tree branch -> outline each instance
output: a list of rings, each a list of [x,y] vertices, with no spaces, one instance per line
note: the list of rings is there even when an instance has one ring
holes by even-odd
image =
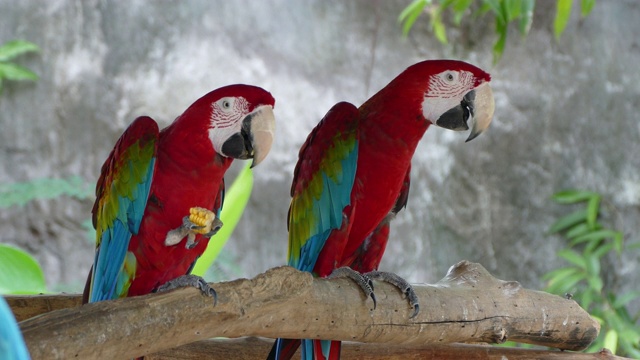
[[[616,356],[607,350],[603,350],[597,353],[580,353],[552,350],[541,350],[501,347],[486,345],[455,344],[439,345],[428,344],[424,345],[402,346],[383,344],[369,344],[346,342],[342,344],[341,355],[342,360],[356,359],[361,360],[422,360],[427,359],[450,360],[468,359],[485,360],[534,360],[538,359],[555,360],[622,360],[626,358]],[[271,349],[274,340],[250,337],[237,339],[213,339],[200,341],[146,356],[144,360],[213,360],[217,359],[234,360],[264,360]],[[293,359],[301,358],[298,350],[298,355],[294,355]]]
[[[273,269],[250,280],[242,279],[213,285],[218,293],[218,305],[214,307],[211,298],[204,297],[195,289],[180,289],[170,292],[89,304],[79,308],[58,310],[21,322],[21,328],[33,359],[51,358],[51,353],[60,358],[129,358],[160,351],[207,338],[252,336],[296,338],[301,337],[404,345],[441,344],[456,342],[501,342],[509,340],[572,350],[585,349],[597,336],[600,325],[573,301],[542,292],[523,289],[518,283],[495,279],[480,265],[463,261],[452,267],[446,277],[436,284],[416,286],[422,310],[416,318],[408,320],[411,309],[398,290],[388,284],[376,282],[377,309],[371,310],[372,304],[351,281],[343,279],[319,279],[287,267]]]

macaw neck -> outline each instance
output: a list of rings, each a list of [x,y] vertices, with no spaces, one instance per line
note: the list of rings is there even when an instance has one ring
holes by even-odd
[[[206,131],[186,131],[179,126],[174,122],[160,132],[160,136],[158,148],[158,164],[163,167],[167,167],[167,170],[176,171],[194,176],[222,177],[234,159],[223,157],[214,150]]]
[[[372,143],[389,152],[407,152],[407,155],[411,156],[430,124],[424,117],[422,113],[422,93],[410,94],[392,89],[387,87],[375,95],[360,107],[361,129],[361,139]]]

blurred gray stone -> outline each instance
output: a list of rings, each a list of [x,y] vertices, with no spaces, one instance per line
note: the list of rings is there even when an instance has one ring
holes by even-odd
[[[502,61],[492,66],[493,24],[488,16],[449,31],[451,46],[443,47],[434,40],[425,17],[419,20],[407,40],[402,38],[396,16],[409,1],[154,1],[0,1],[0,42],[21,38],[39,44],[43,52],[21,58],[20,63],[35,70],[42,78],[36,83],[8,83],[0,99],[0,184],[39,178],[80,176],[94,183],[102,163],[121,132],[137,115],[148,114],[166,125],[197,98],[212,89],[231,83],[251,83],[268,89],[276,97],[277,139],[270,157],[255,170],[256,186],[245,214],[226,249],[235,255],[247,277],[284,263],[287,250],[286,223],[290,183],[298,149],[314,125],[333,104],[344,99],[358,105],[411,64],[427,58],[453,57],[467,60],[492,72],[497,114],[489,132],[465,145],[466,135],[431,127],[415,154],[409,207],[393,222],[392,239],[380,268],[397,272],[413,282],[434,282],[442,277],[449,266],[462,259],[479,262],[500,278],[520,281],[527,287],[542,288],[541,274],[563,264],[555,255],[564,240],[544,234],[552,222],[572,209],[554,204],[549,196],[567,187],[598,190],[609,200],[610,225],[623,229],[629,241],[638,241],[640,208],[640,89],[640,48],[636,34],[640,34],[640,4],[635,1],[598,1],[592,15],[582,20],[575,10],[564,35],[556,42],[551,32],[554,7],[539,3],[532,30],[524,41],[513,28]],[[53,200],[38,200],[21,207],[0,210],[0,242],[17,244],[34,254],[45,267],[48,284],[68,284],[71,290],[80,291],[93,256],[93,245],[82,225],[89,217],[93,199],[64,197]],[[625,253],[622,264],[606,270],[612,281],[638,288],[638,257]]]

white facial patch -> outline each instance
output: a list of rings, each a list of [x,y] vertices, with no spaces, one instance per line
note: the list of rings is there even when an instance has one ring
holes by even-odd
[[[446,70],[438,74],[432,75],[429,79],[429,88],[425,93],[422,105],[423,115],[427,120],[433,123],[444,113],[450,109],[460,104],[464,95],[474,87],[475,81],[474,75],[469,71]]]
[[[210,140],[216,152],[220,154],[224,155],[221,150],[225,141],[234,134],[240,132],[242,127],[242,121],[249,112],[249,103],[244,97],[225,97],[211,104],[212,109],[211,116],[210,127],[208,131]]]

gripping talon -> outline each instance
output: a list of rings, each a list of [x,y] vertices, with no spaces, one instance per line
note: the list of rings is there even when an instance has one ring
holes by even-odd
[[[412,286],[404,279],[396,274],[388,272],[376,271],[372,271],[363,275],[370,278],[386,282],[394,286],[400,290],[404,298],[406,298],[413,309],[413,311],[409,318],[410,319],[416,317],[420,310],[419,307],[419,301],[417,295],[414,290]]]
[[[161,286],[157,288],[156,292],[164,292],[172,290],[183,287],[194,287],[200,290],[203,295],[213,297],[214,303],[214,307],[217,303],[217,293],[202,277],[194,275],[188,274],[190,275],[184,275],[169,281]]]
[[[364,293],[366,297],[370,297],[373,302],[373,309],[375,309],[377,305],[376,297],[375,297],[372,279],[367,276],[366,274],[362,274],[350,268],[345,266],[334,270],[327,278],[332,279],[344,277],[348,278],[354,281],[361,289]]]

